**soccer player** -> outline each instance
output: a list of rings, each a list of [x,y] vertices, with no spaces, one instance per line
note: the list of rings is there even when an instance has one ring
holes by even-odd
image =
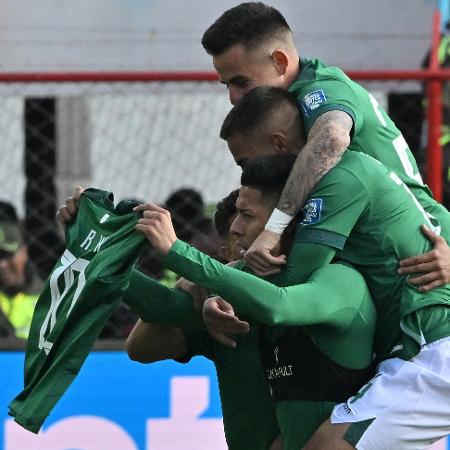
[[[258,303],[260,298],[266,299],[259,307],[259,320],[270,324],[279,323],[310,325],[306,328],[289,328],[288,334],[278,328],[279,337],[266,344],[263,358],[271,380],[273,397],[277,401],[277,414],[283,430],[284,449],[296,449],[305,443],[331,411],[332,407],[366,380],[372,359],[372,341],[375,322],[374,308],[367,288],[361,276],[351,268],[337,264],[319,270],[306,285],[286,288],[289,295],[283,300],[283,308],[270,313],[266,307],[284,290],[245,274],[244,283],[254,295],[247,300]],[[273,442],[276,423],[271,413],[272,407],[261,369],[257,347],[258,328],[252,327],[248,335],[240,338],[237,349],[224,347],[203,332],[189,331],[186,316],[192,315],[187,306],[192,304],[185,294],[162,286],[136,272],[125,300],[141,311],[143,320],[139,321],[128,340],[127,348],[131,358],[143,362],[150,362],[167,358],[187,359],[194,354],[202,354],[215,361],[219,382],[227,441],[232,449],[267,449],[271,442],[271,449],[281,448],[278,441]],[[238,239],[245,238],[248,242],[261,231],[279,195],[291,167],[284,164],[280,176],[271,176],[273,187],[259,186],[259,190],[267,191],[262,208],[255,200],[247,206],[254,208],[255,220],[242,229]],[[219,206],[216,223],[219,233],[226,237],[232,254],[235,246],[226,234],[235,209],[226,198]],[[219,303],[228,315],[229,322],[234,323],[238,320],[222,299],[215,298],[207,301]],[[318,304],[314,315],[309,311],[319,298],[327,298],[327,304]],[[297,348],[301,345],[304,349],[300,356],[288,350],[293,345]],[[345,351],[351,342],[353,346],[351,353]],[[245,201],[244,194],[241,190],[240,202]],[[186,321],[182,332],[180,319]]]
[[[257,336],[257,330],[254,326],[249,330],[248,323],[234,317],[232,321],[235,332],[237,326],[241,335],[238,348],[229,348],[211,337],[205,329],[191,330],[186,322],[183,326],[174,326],[170,323],[171,313],[164,313],[169,324],[161,324],[153,317],[155,323],[150,321],[153,307],[164,301],[161,291],[155,292],[155,282],[144,278],[141,274],[135,273],[131,280],[130,289],[124,300],[130,300],[133,296],[140,304],[144,300],[147,305],[138,306],[139,310],[144,306],[147,312],[145,321],[139,320],[127,340],[127,352],[131,359],[144,363],[148,363],[164,359],[174,359],[184,362],[197,355],[202,355],[213,361],[217,371],[225,433],[228,446],[233,450],[246,450],[250,448],[257,450],[282,450],[281,444],[277,438],[279,430],[269,390],[259,358]],[[218,204],[215,216],[215,226],[222,240],[222,250],[225,258],[232,262],[239,258],[234,238],[229,232],[231,222],[237,211],[234,205],[239,191],[233,191]],[[169,296],[184,296],[184,302],[188,308],[192,309],[192,299],[183,292],[161,288]]]
[[[175,359],[186,362],[195,355],[202,355],[213,361],[217,371],[226,441],[231,450],[282,450],[281,444],[276,439],[280,433],[268,385],[259,358],[257,336],[257,330],[253,327],[249,330],[248,323],[234,318],[232,322],[234,331],[243,334],[237,349],[225,346],[209,336],[201,320],[201,313],[194,308],[192,299],[188,294],[177,289],[171,289],[135,270],[130,277],[130,285],[122,300],[136,311],[141,317],[127,340],[127,350],[131,359],[145,363],[166,359]],[[65,226],[74,220],[77,213],[82,187],[78,186],[73,194],[59,210],[57,215],[60,222]],[[216,223],[222,234],[228,234],[230,220],[236,211],[231,207],[229,199],[224,199],[225,208],[220,207]],[[231,244],[229,253],[236,257],[235,246]],[[233,241],[229,239],[223,245],[227,245]],[[236,192],[231,201],[234,205]]]
[[[450,294],[449,285],[434,289],[428,293],[422,293],[409,283],[409,279],[395,274],[399,259],[428,250],[428,244],[418,231],[420,223],[426,223],[430,229],[437,229],[440,225],[429,216],[399,177],[373,158],[354,152],[346,152],[338,165],[325,176],[314,189],[304,208],[284,274],[291,283],[301,283],[313,270],[337,257],[353,264],[364,276],[373,295],[378,314],[378,322],[375,337],[375,350],[379,364],[376,378],[355,397],[333,410],[332,421],[343,425],[326,424],[309,448],[340,449],[422,449],[450,431],[450,413],[446,399],[450,394],[450,367],[448,353],[450,342]],[[294,96],[282,89],[261,87],[250,92],[233,107],[223,124],[221,134],[227,141],[236,162],[242,163],[259,155],[293,151],[297,154],[303,142],[297,124],[301,119]],[[423,395],[424,402],[419,404],[413,396]],[[405,410],[414,411],[409,417]],[[394,400],[401,397],[401,403]]]
[[[450,220],[445,209],[433,200],[428,187],[423,184],[414,157],[401,133],[373,96],[361,86],[350,79],[338,68],[328,66],[318,59],[300,59],[289,25],[279,11],[260,2],[243,3],[224,12],[205,32],[202,39],[202,45],[213,58],[213,63],[221,82],[227,86],[231,103],[235,103],[247,92],[257,86],[267,85],[288,89],[295,94],[304,119],[307,136],[307,142],[296,163],[278,204],[261,235],[246,253],[245,258],[255,272],[264,275],[277,272],[284,259],[270,254],[279,241],[281,232],[303,205],[310,191],[319,181],[340,159],[346,149],[365,153],[377,159],[394,171],[411,190],[427,212],[438,218],[442,226],[444,239],[424,231],[435,243],[435,251],[411,258],[402,263],[401,273],[424,272],[424,275],[409,279],[411,284],[421,285],[424,291],[450,281],[450,250],[446,244],[450,237]]]
[[[360,274],[350,267],[340,264],[327,265],[312,275],[306,284],[280,288],[241,271],[224,266],[181,241],[177,241],[177,250],[165,259],[171,268],[196,282],[211,280],[208,286],[232,302],[242,314],[271,327],[263,327],[259,334],[262,361],[271,389],[283,438],[283,449],[296,450],[305,444],[338,401],[360,386],[363,380],[371,376],[372,349],[375,313],[369,292]],[[271,159],[270,172],[262,184],[256,166],[243,171],[241,190],[236,204],[239,211],[230,228],[241,246],[249,245],[262,229],[280,194],[291,168],[294,155],[276,155]],[[137,210],[145,210],[144,218],[137,228],[145,232],[155,248],[165,254],[161,241],[173,243],[176,238],[168,211],[156,206],[144,205]],[[291,246],[293,234],[287,233],[283,242],[287,249]],[[209,298],[204,305],[206,311],[210,302],[224,304],[221,298]],[[224,312],[234,319],[233,308]],[[278,156],[293,156],[288,161]],[[173,254],[180,255],[179,262]],[[235,365],[235,370],[241,370],[240,366]],[[244,343],[239,341],[238,349]]]

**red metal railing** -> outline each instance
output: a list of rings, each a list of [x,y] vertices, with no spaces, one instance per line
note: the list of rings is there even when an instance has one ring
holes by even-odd
[[[450,69],[440,69],[437,54],[440,37],[440,13],[436,10],[433,20],[432,42],[430,64],[428,68],[421,70],[380,70],[360,71],[350,70],[346,72],[352,79],[361,81],[382,80],[422,81],[426,83],[426,92],[428,99],[428,107],[427,112],[428,128],[427,167],[426,180],[438,201],[442,201],[443,186],[442,181],[442,149],[439,141],[442,122],[442,82],[450,82]],[[218,80],[217,74],[212,72],[143,72],[72,72],[12,73],[0,73],[0,82],[7,83],[28,83],[33,82],[46,83],[57,82],[61,83],[82,82],[185,82],[214,81]]]

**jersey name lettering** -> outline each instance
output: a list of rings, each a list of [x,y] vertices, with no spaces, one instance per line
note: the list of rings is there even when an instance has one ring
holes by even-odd
[[[82,248],[85,250],[89,250],[95,239],[97,235],[97,231],[91,229],[86,237],[80,246]],[[93,250],[96,254],[99,250],[100,252],[101,247],[107,239],[109,237],[101,235],[100,236]]]

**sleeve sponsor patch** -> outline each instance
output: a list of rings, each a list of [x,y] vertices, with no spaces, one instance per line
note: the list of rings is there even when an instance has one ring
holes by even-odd
[[[305,115],[308,116],[323,103],[327,100],[323,90],[317,90],[306,95],[303,99],[301,103],[302,108]]]
[[[312,225],[318,223],[321,217],[322,210],[323,204],[323,198],[313,198],[308,201],[302,209],[301,214],[300,225]]]

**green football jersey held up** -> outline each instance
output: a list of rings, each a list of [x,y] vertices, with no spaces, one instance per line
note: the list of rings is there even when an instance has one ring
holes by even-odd
[[[138,216],[132,212],[133,202],[121,202],[114,209],[113,194],[95,189],[88,189],[82,194],[76,221],[66,230],[66,249],[50,275],[38,300],[32,321],[25,358],[24,389],[9,405],[10,413],[16,422],[36,434],[52,409],[76,377],[105,323],[119,302],[128,286],[130,273],[145,244],[143,237],[134,231]]]

